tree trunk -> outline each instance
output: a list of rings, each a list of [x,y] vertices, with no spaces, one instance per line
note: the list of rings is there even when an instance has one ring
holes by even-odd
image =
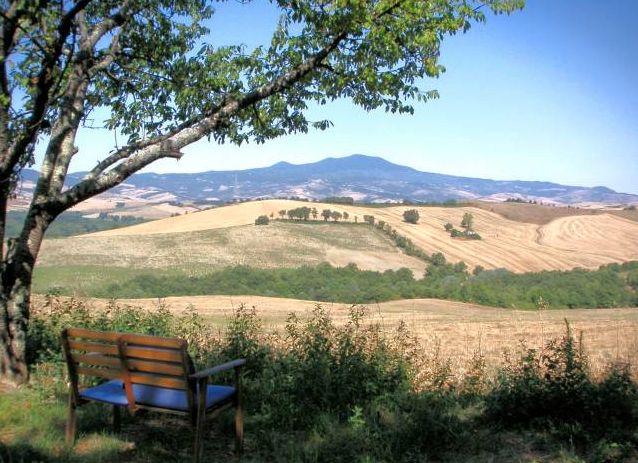
[[[26,358],[26,341],[28,326],[32,277],[35,263],[45,231],[55,216],[32,206],[25,222],[25,227],[20,237],[8,241],[6,252],[1,264],[0,313],[0,375],[15,384],[22,384],[28,382],[29,374]]]
[[[0,299],[0,311],[2,315],[0,319],[0,372],[4,378],[15,384],[22,384],[27,382],[29,377],[26,359],[26,338],[29,315],[30,282],[25,282],[20,279],[15,279],[12,285],[4,287]]]

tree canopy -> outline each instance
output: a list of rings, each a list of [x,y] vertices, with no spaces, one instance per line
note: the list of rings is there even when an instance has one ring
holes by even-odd
[[[261,142],[286,134],[330,127],[329,120],[309,121],[306,111],[310,102],[321,104],[344,97],[366,110],[380,108],[393,113],[413,113],[413,103],[437,97],[436,91],[422,91],[420,78],[439,76],[444,69],[439,62],[441,41],[449,35],[468,30],[473,23],[485,20],[486,11],[509,12],[522,6],[523,0],[273,0],[269,3],[279,10],[279,21],[268,44],[250,49],[240,43],[224,46],[209,42],[207,24],[214,24],[214,0],[6,0],[0,7],[0,241],[2,254],[0,304],[0,373],[19,383],[29,377],[24,359],[32,272],[43,237],[50,223],[64,210],[119,184],[135,172],[162,158],[181,158],[182,148],[205,137],[221,143]],[[34,164],[35,148],[40,145],[44,154],[36,187],[19,236],[9,241],[5,252],[4,232],[8,202],[23,168]],[[127,138],[111,150],[93,146],[90,152],[80,152],[76,146],[77,134],[91,124],[91,115],[98,109],[107,113],[103,125]],[[67,184],[67,173],[73,157],[93,156],[97,163],[76,184]]]

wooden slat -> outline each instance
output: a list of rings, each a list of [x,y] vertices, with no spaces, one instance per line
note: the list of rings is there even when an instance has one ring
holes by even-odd
[[[122,379],[123,374],[120,369],[97,368],[89,367],[85,367],[79,366],[77,369],[78,374],[90,376],[94,376],[103,378],[108,379]]]
[[[159,360],[169,362],[182,363],[182,354],[181,350],[169,349],[157,349],[150,347],[141,347],[128,345],[125,349],[125,356],[128,358],[133,358],[155,360]]]
[[[119,369],[121,365],[121,360],[117,357],[109,356],[98,354],[72,354],[72,358],[74,362],[79,363],[92,365],[107,366],[114,367]]]
[[[77,328],[68,328],[67,331],[68,336],[74,338],[82,338],[96,340],[116,342],[117,340],[122,334],[117,332],[107,332]]]
[[[101,353],[106,354],[118,355],[118,350],[116,345],[103,344],[97,343],[87,342],[81,341],[69,340],[69,347],[73,350],[79,350],[87,352],[97,352]]]
[[[120,334],[123,341],[130,345],[135,345],[167,348],[180,349],[184,348],[186,345],[186,341],[179,338],[134,334]]]
[[[170,375],[179,376],[183,378],[185,374],[183,366],[172,363],[143,361],[143,360],[130,359],[126,362],[130,371],[137,371]]]
[[[163,387],[174,389],[188,389],[188,384],[186,380],[173,377],[131,372],[130,375],[130,379],[132,383]]]

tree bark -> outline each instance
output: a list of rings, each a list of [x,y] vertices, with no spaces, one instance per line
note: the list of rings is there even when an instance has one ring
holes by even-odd
[[[0,374],[7,379],[16,384],[22,384],[28,382],[29,374],[26,358],[26,340],[28,328],[32,276],[36,258],[40,248],[45,231],[56,215],[32,206],[25,221],[25,227],[20,237],[8,241],[6,253],[2,261],[2,287],[0,293]]]

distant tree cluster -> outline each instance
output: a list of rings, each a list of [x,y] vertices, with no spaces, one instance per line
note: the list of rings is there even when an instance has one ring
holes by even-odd
[[[400,234],[389,224],[382,220],[376,221],[375,217],[371,215],[364,215],[363,218],[364,222],[369,225],[382,232],[394,242],[396,246],[402,249],[406,255],[416,257],[427,262],[431,262],[432,256],[428,255],[427,253],[417,246],[408,238]]]
[[[290,220],[302,220],[307,221],[311,214],[312,208],[304,206],[293,209],[287,210],[287,215]]]
[[[336,222],[342,219],[347,220],[351,217],[348,212],[341,212],[329,209],[323,209],[320,215],[318,211],[315,207],[310,208],[306,206],[288,210],[281,209],[283,210],[278,211],[279,218],[283,221],[287,216],[289,220],[299,220],[308,221],[311,215],[313,220],[317,220],[319,214],[326,222],[331,219]],[[355,222],[359,220],[355,215]],[[270,215],[274,218],[274,212]]]
[[[58,238],[100,231],[138,224],[147,221],[143,218],[125,215],[115,215],[104,212],[100,213],[97,218],[92,218],[84,217],[83,212],[67,211],[60,215],[47,231],[47,236],[51,238]],[[17,236],[20,232],[20,227],[24,220],[26,213],[22,211],[8,211],[6,221],[6,233],[8,238]]]
[[[538,205],[555,207],[555,204],[551,203],[546,204],[541,201],[533,200],[531,199],[527,200],[517,197],[510,197],[505,200],[505,202],[511,202],[518,203],[531,204]]]
[[[331,197],[327,197],[320,201],[322,202],[332,204],[338,204],[353,205],[354,203],[354,198],[350,197],[342,196],[333,196]]]
[[[444,225],[444,229],[449,233],[451,237],[456,238],[460,238],[474,240],[478,240],[482,239],[480,235],[473,229],[474,221],[474,216],[470,213],[465,213],[460,224],[461,228],[463,228],[463,232],[457,229],[449,222]]]

